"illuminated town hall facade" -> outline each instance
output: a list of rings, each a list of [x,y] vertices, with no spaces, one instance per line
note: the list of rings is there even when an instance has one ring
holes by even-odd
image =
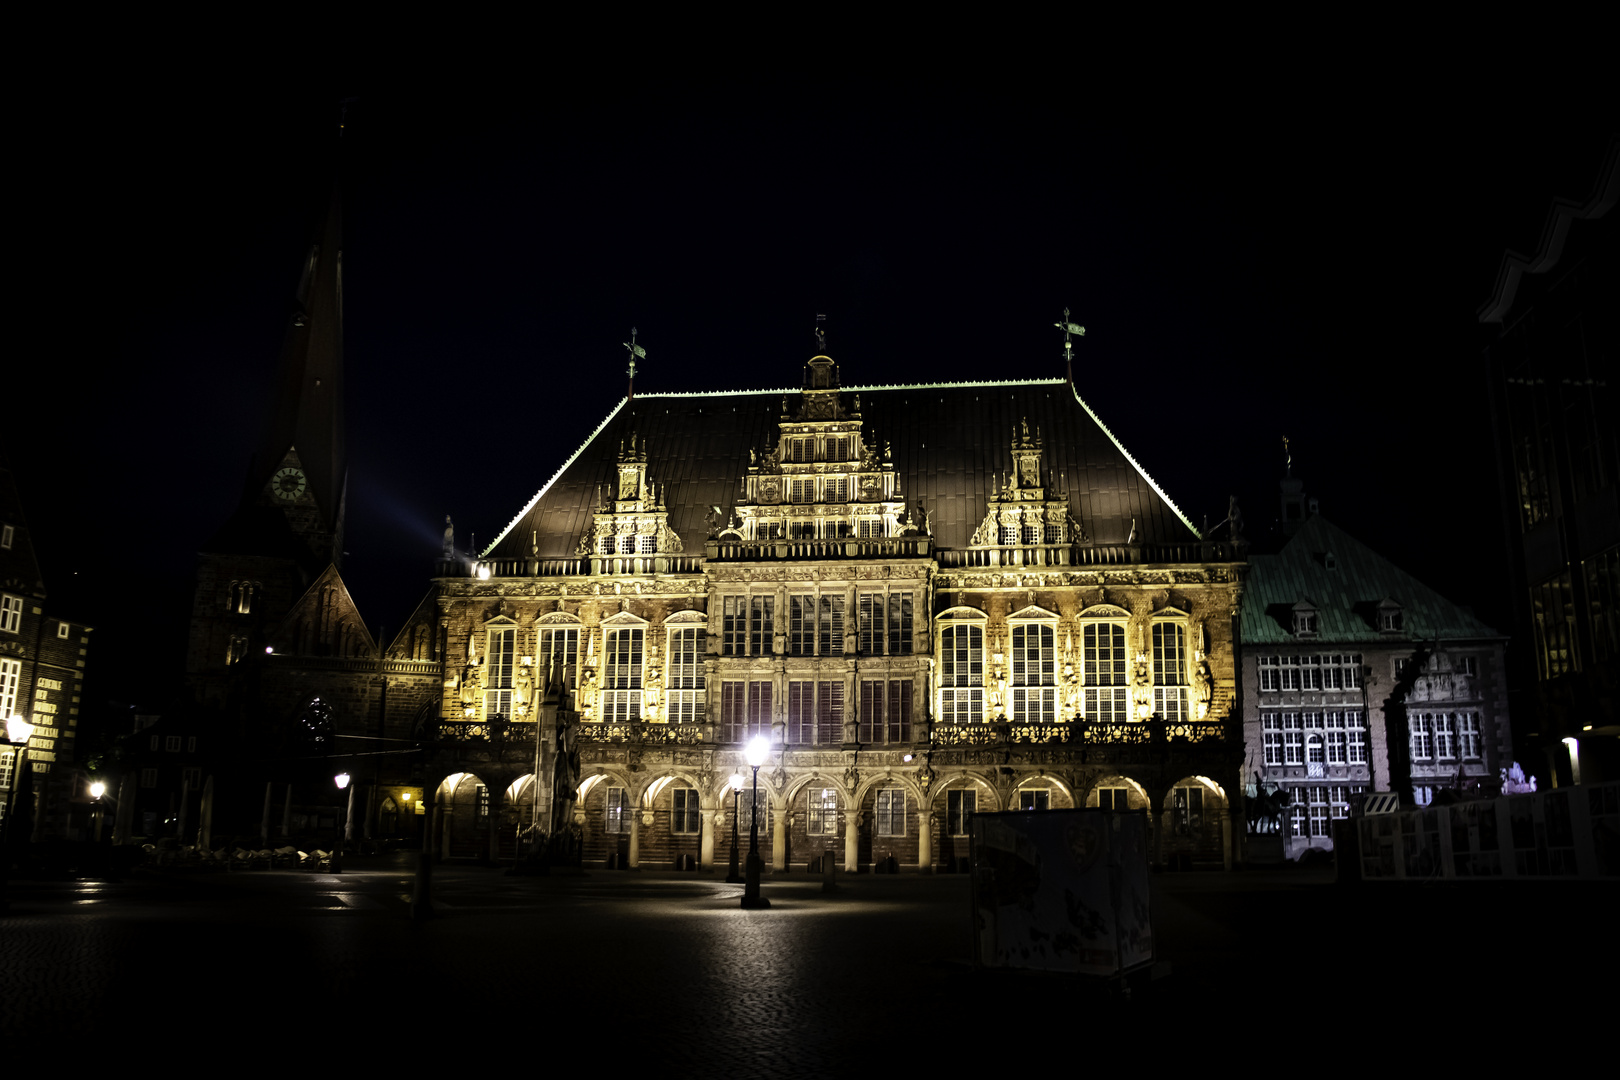
[[[1064,380],[844,388],[837,364],[820,354],[805,364],[801,389],[739,393],[638,395],[624,400],[479,557],[441,559],[432,594],[389,650],[390,661],[443,660],[442,698],[422,710],[438,714],[439,850],[499,854],[525,829],[571,832],[586,865],[707,867],[728,857],[733,774],[747,773],[742,746],[758,734],[771,739],[772,755],[760,772],[762,853],[774,870],[799,869],[830,854],[843,870],[957,868],[965,856],[966,818],[976,811],[1077,806],[1150,809],[1157,856],[1228,865],[1238,854],[1242,751],[1232,643],[1243,573],[1242,544],[1204,541]],[[749,792],[743,792],[741,836],[747,845]]]

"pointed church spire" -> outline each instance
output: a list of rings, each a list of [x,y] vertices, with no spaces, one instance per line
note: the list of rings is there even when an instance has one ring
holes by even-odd
[[[318,560],[341,564],[347,464],[345,443],[343,377],[341,173],[339,169],[306,256],[278,362],[273,399],[264,438],[252,465],[246,502],[271,501],[286,509],[291,524],[310,546]]]

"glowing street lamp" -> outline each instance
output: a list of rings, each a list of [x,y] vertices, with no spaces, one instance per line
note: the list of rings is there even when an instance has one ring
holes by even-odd
[[[745,909],[770,907],[769,901],[760,895],[761,862],[758,852],[758,814],[758,770],[767,758],[770,750],[770,742],[768,736],[758,735],[748,743],[745,753],[747,761],[753,771],[752,809],[750,831],[750,848],[746,864],[745,889],[740,905]]]
[[[348,807],[340,807],[338,832],[329,868],[331,873],[342,873],[342,855],[344,836],[344,829],[346,822],[346,809],[352,809],[353,793],[351,788],[348,792]],[[349,788],[351,777],[347,772],[341,772],[334,777],[334,782],[340,792],[344,791]]]
[[[32,791],[31,774],[26,771],[26,759],[29,740],[35,727],[20,714],[14,714],[6,720],[6,738],[0,741],[14,747],[11,787],[3,821],[0,825],[0,914],[9,909],[8,886],[11,834],[16,827],[16,808],[26,777],[30,795]]]

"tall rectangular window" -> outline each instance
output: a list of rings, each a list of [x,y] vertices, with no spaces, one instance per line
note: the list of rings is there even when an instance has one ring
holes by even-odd
[[[789,598],[790,607],[789,624],[789,654],[797,656],[814,655],[815,607],[815,597],[804,595],[794,595]]]
[[[824,595],[819,598],[818,611],[818,653],[823,656],[842,655],[844,650],[844,621],[845,597],[841,595],[830,596]]]
[[[577,689],[579,627],[541,629],[540,636],[539,677],[543,680],[560,679],[565,689],[572,691]]]
[[[971,790],[953,790],[947,793],[947,835],[960,836],[966,835],[973,815],[976,809],[976,792]]]
[[[1478,713],[1464,713],[1459,715],[1459,730],[1458,734],[1460,755],[1464,761],[1479,761],[1482,757],[1482,745],[1480,719]]]
[[[629,832],[629,815],[631,811],[627,795],[627,789],[620,787],[609,787],[606,792],[605,821],[605,831],[613,835]]]
[[[498,716],[510,720],[513,713],[513,686],[516,628],[489,629],[486,636],[487,644],[485,663],[485,720]]]
[[[722,630],[721,651],[723,656],[740,656],[745,655],[747,636],[748,596],[725,596],[722,602]]]
[[[1019,810],[1038,810],[1043,811],[1050,808],[1050,791],[1045,789],[1027,789],[1019,791]]]
[[[984,699],[983,628],[979,626],[947,626],[941,631],[940,682],[941,703],[940,722],[958,724],[979,722],[983,717]]]
[[[701,819],[698,793],[695,789],[675,788],[672,795],[671,831],[678,835],[693,835],[701,832]]]
[[[880,789],[876,794],[875,807],[875,819],[876,835],[886,837],[900,837],[906,835],[905,819],[906,807],[906,795],[904,789]]]
[[[644,644],[644,628],[611,629],[607,632],[604,662],[603,720],[609,722],[639,722],[641,717]]]
[[[807,791],[807,817],[806,826],[808,835],[834,836],[837,832],[837,794],[834,788],[812,788]]]
[[[699,627],[684,627],[670,630],[668,634],[666,677],[665,681],[668,723],[695,723],[703,720],[705,709],[705,673],[703,657],[706,649],[706,629]]]
[[[911,592],[887,593],[861,593],[858,598],[859,650],[864,655],[908,655],[912,654],[913,609]]]
[[[0,594],[0,631],[15,633],[19,632],[23,603],[21,598],[8,594]]]
[[[1156,622],[1152,628],[1155,711],[1161,719],[1175,722],[1188,720],[1186,632],[1180,623]]]
[[[767,656],[772,654],[774,629],[774,596],[755,596],[750,598],[749,607],[749,640],[750,654],[756,656]]]
[[[1280,766],[1284,764],[1282,717],[1276,713],[1262,713],[1264,765],[1269,766]]]
[[[1410,734],[1411,757],[1413,761],[1431,761],[1434,756],[1433,728],[1431,718],[1429,714],[1408,713],[1408,722]]]
[[[1012,721],[1019,723],[1054,723],[1056,718],[1055,627],[1047,624],[1015,624],[1012,629],[1011,679],[1012,683]]]
[[[772,737],[771,718],[772,683],[768,681],[734,682],[722,682],[721,721],[721,741],[744,744],[756,735]]]
[[[1452,715],[1444,713],[1436,713],[1433,718],[1436,753],[1437,759],[1441,761],[1451,761],[1456,759],[1455,747],[1456,749],[1454,723]]]
[[[907,679],[886,681],[863,681],[861,685],[859,738],[864,743],[909,743],[911,739],[911,718],[913,695],[913,683]]]
[[[1125,634],[1123,626],[1115,623],[1086,622],[1083,629],[1083,676],[1086,718],[1093,722],[1117,723],[1129,720],[1127,704]]]
[[[833,745],[841,744],[844,739],[844,684],[840,681],[793,681],[788,684],[788,739],[789,743]]]
[[[17,713],[17,703],[22,665],[20,660],[0,658],[0,723]]]

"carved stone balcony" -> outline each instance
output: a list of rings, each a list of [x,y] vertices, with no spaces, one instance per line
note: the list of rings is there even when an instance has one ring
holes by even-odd
[[[713,742],[714,724],[701,724],[625,723],[592,721],[579,723],[575,730],[580,742],[651,745],[693,745]]]
[[[1186,744],[1215,745],[1229,740],[1229,725],[1223,722],[1161,722],[1155,721],[1110,723],[1078,721],[1070,723],[991,723],[959,724],[937,723],[932,726],[932,741],[936,747],[985,746],[1004,744],[1047,744],[1097,746],[1140,746],[1181,743]]]

